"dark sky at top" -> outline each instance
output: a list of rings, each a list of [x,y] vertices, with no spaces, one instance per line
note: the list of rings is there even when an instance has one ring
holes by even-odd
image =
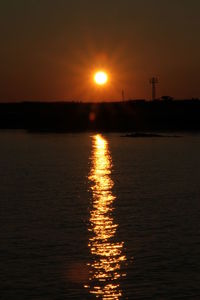
[[[200,17],[200,0],[100,0],[7,0],[0,0],[0,101],[43,100],[96,100],[121,99],[121,90],[124,89],[126,98],[150,98],[151,92],[149,82],[151,76],[159,77],[158,96],[169,95],[177,98],[200,97]],[[110,83],[103,89],[96,88],[91,79],[92,73],[99,68],[105,68],[110,74]]]

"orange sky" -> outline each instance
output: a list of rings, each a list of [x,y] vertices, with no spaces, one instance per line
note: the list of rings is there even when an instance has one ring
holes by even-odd
[[[30,1],[20,0],[16,1],[2,0],[0,4],[0,37],[1,41],[0,56],[0,101],[42,100],[46,101],[61,100],[93,101],[104,100],[121,100],[121,92],[124,88],[126,99],[151,98],[151,88],[149,84],[149,78],[156,75],[159,79],[157,96],[170,95],[176,98],[183,98],[200,97],[199,71],[200,67],[200,37],[199,33],[200,23],[199,13],[200,9],[200,2],[196,0],[176,0],[172,1],[140,0],[102,0],[101,2],[89,0],[57,0]],[[110,83],[103,88],[95,86],[92,80],[92,73],[100,67],[108,71],[110,75]]]

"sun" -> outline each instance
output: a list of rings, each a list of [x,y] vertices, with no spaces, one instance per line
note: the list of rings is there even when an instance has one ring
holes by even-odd
[[[94,75],[94,82],[99,85],[104,85],[106,84],[108,80],[108,76],[106,72],[104,71],[97,71]]]

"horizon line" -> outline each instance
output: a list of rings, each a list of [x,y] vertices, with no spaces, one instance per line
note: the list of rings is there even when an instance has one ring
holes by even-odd
[[[29,99],[25,100],[5,100],[1,101],[0,99],[0,104],[14,104],[33,103],[47,103],[45,104],[52,103],[74,103],[81,104],[79,103],[86,104],[93,104],[112,103],[117,103],[136,102],[159,102],[163,102],[172,101],[170,102],[177,101],[200,101],[200,98],[198,97],[184,98],[176,98],[178,99],[168,96],[163,96],[166,97],[170,97],[165,99],[161,97],[153,100],[151,99],[139,98],[135,99],[117,100],[97,100],[99,101],[91,100],[61,100],[63,99],[45,100],[40,99],[34,100]]]

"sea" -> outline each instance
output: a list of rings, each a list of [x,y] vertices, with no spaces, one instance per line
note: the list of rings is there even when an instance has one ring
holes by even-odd
[[[145,137],[131,138],[119,133],[102,133],[50,134],[29,133],[24,131],[7,131],[1,130],[0,136],[0,300],[36,300],[105,299],[109,300],[128,299],[200,299],[200,134],[188,133],[179,133],[180,137]]]

